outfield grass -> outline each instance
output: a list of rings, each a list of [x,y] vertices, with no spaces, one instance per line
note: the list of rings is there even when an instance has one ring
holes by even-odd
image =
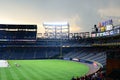
[[[0,68],[0,80],[71,80],[71,77],[74,76],[78,76],[83,75],[88,72],[89,68],[85,65],[81,64],[77,62],[70,61],[60,60],[9,60],[10,67],[6,68]],[[21,65],[20,67],[16,67],[15,64],[16,63]]]

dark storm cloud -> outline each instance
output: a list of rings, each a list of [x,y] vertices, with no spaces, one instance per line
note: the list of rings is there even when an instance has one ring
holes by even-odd
[[[5,19],[6,18],[12,19],[18,21],[18,22],[22,22],[23,21],[27,23],[31,23],[32,22],[37,24],[41,26],[43,25],[41,24],[45,21],[53,22],[54,21],[67,21],[70,23],[72,31],[74,32],[75,31],[80,32],[87,31],[91,31],[92,28],[94,24],[96,24],[104,18],[105,20],[106,16],[120,16],[119,13],[120,5],[120,0],[0,0],[0,7],[1,13],[0,17]],[[76,29],[76,30],[73,29],[77,28]],[[107,18],[108,20],[108,17]]]

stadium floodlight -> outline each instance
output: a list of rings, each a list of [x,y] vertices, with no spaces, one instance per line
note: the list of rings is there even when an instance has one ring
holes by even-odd
[[[45,33],[48,34],[47,38],[61,39],[69,39],[69,23],[67,22],[44,22],[43,25],[45,29]],[[53,35],[52,36],[52,34],[53,34]]]
[[[69,25],[68,22],[44,22],[43,25],[46,26],[68,26]]]

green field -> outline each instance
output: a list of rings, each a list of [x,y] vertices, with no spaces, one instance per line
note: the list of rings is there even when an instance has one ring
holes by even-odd
[[[6,68],[0,68],[0,80],[71,80],[72,75],[73,76],[77,77],[75,76],[85,75],[85,73],[87,73],[89,69],[86,65],[81,64],[77,62],[70,61],[60,60],[9,60],[10,67]],[[15,64],[16,63],[21,65],[20,67],[16,67]]]

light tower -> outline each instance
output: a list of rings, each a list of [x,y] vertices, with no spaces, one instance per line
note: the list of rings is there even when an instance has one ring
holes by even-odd
[[[67,22],[44,22],[43,25],[45,29],[45,36],[46,38],[55,39],[69,39],[69,23]]]

